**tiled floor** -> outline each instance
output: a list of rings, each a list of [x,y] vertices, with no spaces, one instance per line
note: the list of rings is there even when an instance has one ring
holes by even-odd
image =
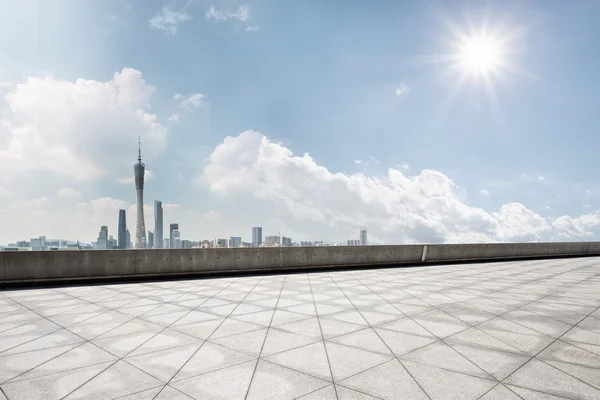
[[[480,399],[485,400],[600,399],[600,257],[507,263],[461,265],[162,282],[8,291],[0,291],[0,399],[275,399]]]

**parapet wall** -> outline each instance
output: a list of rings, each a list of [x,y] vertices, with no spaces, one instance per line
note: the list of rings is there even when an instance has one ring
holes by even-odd
[[[289,272],[293,271],[350,267],[421,265],[436,263],[507,260],[559,257],[594,256],[600,255],[600,242],[569,242],[563,243],[452,244],[434,245],[297,247],[261,248],[184,249],[113,250],[103,251],[86,250],[78,251],[42,251],[0,252],[0,285],[36,282],[40,283],[65,281],[146,278],[161,276],[185,276],[220,275],[259,272]]]

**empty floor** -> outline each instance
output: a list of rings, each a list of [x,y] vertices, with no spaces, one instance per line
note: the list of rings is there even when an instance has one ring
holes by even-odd
[[[600,399],[600,258],[572,259],[367,270],[214,279],[0,291],[0,399],[290,399],[489,399]]]

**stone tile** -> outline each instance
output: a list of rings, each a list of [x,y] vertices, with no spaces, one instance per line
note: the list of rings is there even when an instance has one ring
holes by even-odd
[[[500,318],[496,318],[479,325],[478,329],[528,354],[532,355],[536,354],[550,344],[554,339],[551,337],[507,320]]]
[[[259,361],[246,398],[249,400],[259,399],[264,400],[271,399],[275,400],[284,399],[292,399],[297,398],[325,387],[331,384],[330,382],[290,369],[265,361]]]
[[[377,398],[364,393],[359,392],[345,387],[344,386],[336,385],[337,399],[340,400],[377,400]]]
[[[289,350],[312,343],[318,340],[288,332],[273,328],[274,329],[269,329],[262,351],[261,356],[264,357],[281,352]]]
[[[1,354],[4,355],[13,354],[25,352],[66,345],[83,343],[85,340],[65,329],[60,330],[51,332],[34,340],[29,341],[23,344],[5,351]]]
[[[131,333],[126,335],[99,339],[90,342],[95,345],[118,357],[122,357],[133,351],[146,342],[158,333],[158,331],[152,331],[150,332],[141,332]]]
[[[167,385],[154,397],[145,397],[154,400],[194,400],[193,398],[174,388],[168,385]]]
[[[0,383],[5,382],[46,362],[72,349],[75,345],[71,344],[71,345],[60,346],[23,353],[1,356],[0,359]]]
[[[376,328],[375,330],[378,335],[396,356],[401,356],[417,349],[428,345],[437,341],[437,339],[432,336],[428,337],[393,331],[385,329]]]
[[[567,340],[585,343],[600,346],[600,333],[585,329],[577,327],[573,327],[569,332],[562,336],[562,339]]]
[[[517,369],[528,361],[531,357],[523,354],[503,351],[482,347],[461,344],[450,342],[450,346],[476,365],[497,380],[503,380]]]
[[[159,379],[163,382],[167,383],[175,375],[200,347],[200,344],[192,344],[182,346],[131,357],[126,357],[124,360],[143,371],[154,377]]]
[[[563,397],[556,396],[541,392],[531,390],[515,386],[507,385],[505,386],[518,395],[525,400],[565,400],[565,398]]]
[[[202,344],[203,340],[179,332],[172,329],[165,329],[154,336],[130,353],[128,356],[132,356],[144,354],[156,351],[168,349],[190,344]]]
[[[339,400],[335,390],[334,385],[331,385],[308,394],[297,398],[299,400]]]
[[[25,400],[36,399],[40,400],[47,399],[60,399],[67,395],[109,367],[114,362],[106,362],[85,367],[31,378],[3,384],[2,389],[11,400]]]
[[[213,333],[210,338],[215,339],[230,336],[251,331],[263,329],[264,327],[260,325],[235,320],[231,319],[226,319]]]
[[[364,329],[366,325],[361,325],[328,319],[323,318],[319,318],[319,322],[321,327],[322,334],[324,339],[328,339],[337,336],[342,335],[359,330]]]
[[[222,317],[219,319],[195,323],[184,325],[180,325],[174,324],[171,329],[188,335],[194,337],[205,340],[209,338],[213,333],[221,324],[223,321]]]
[[[210,372],[246,362],[253,359],[253,358],[245,354],[228,349],[224,347],[213,344],[209,342],[205,342],[200,348],[186,363],[172,380],[177,381],[185,379],[194,376]]]
[[[277,329],[293,333],[304,336],[316,340],[322,340],[322,334],[320,324],[318,318],[310,318],[308,319],[299,321],[287,324],[277,326]]]
[[[469,328],[469,325],[446,313],[439,311],[433,311],[426,313],[411,317],[412,319],[433,334],[439,338],[443,338],[452,335]]]
[[[530,312],[519,310],[515,310],[503,315],[503,318],[527,327],[538,332],[543,333],[554,338],[558,338],[570,329],[572,325]]]
[[[386,363],[370,369],[339,382],[338,387],[346,387],[362,393],[371,395],[381,399],[391,400],[402,399],[429,400],[429,398],[423,391],[402,365],[397,360],[393,360]],[[361,397],[355,396],[359,400]]]
[[[264,344],[268,328],[264,328],[259,330],[239,334],[211,340],[210,341],[221,346],[243,353],[247,354],[253,357],[259,357]]]
[[[453,348],[442,342],[438,341],[414,351],[401,356],[401,360],[405,360],[449,370],[469,375],[476,376],[481,378],[492,379],[491,377],[474,363],[466,358]]]
[[[533,359],[526,364],[504,381],[505,384],[517,386],[570,399],[572,398],[583,399],[596,399],[600,398],[600,391],[585,383],[563,372],[556,368],[538,360]]]
[[[479,400],[521,400],[521,397],[517,395],[502,384],[499,384],[496,386],[480,398]]]
[[[188,312],[175,322],[174,326],[186,325],[194,323],[212,320],[222,319],[220,316],[202,311],[197,310],[193,310]]]
[[[591,352],[581,347],[579,343],[573,341],[574,345],[558,340],[552,344],[538,355],[537,358],[547,361],[556,361],[563,362],[596,368],[600,369],[600,354]]]
[[[118,359],[113,355],[90,343],[84,343],[73,348],[55,357],[20,375],[12,380],[13,381],[28,379],[39,376],[51,374],[80,368],[100,363],[114,362]]]
[[[329,339],[328,341],[365,350],[371,352],[387,355],[390,355],[390,350],[377,334],[372,328],[367,328],[362,330]]]
[[[298,371],[326,380],[332,381],[331,370],[323,341],[311,344],[266,357],[264,360]]]
[[[476,399],[477,399],[497,384],[493,381],[459,373],[403,360],[402,363],[407,369],[413,377],[432,400]]]
[[[391,355],[385,355],[371,352],[330,342],[326,342],[326,348],[332,373],[336,382],[340,381],[365,370],[388,361],[393,358]]]
[[[130,394],[161,385],[161,381],[147,374],[123,361],[119,361],[109,367],[67,396],[66,400],[83,399],[88,400],[113,398]]]
[[[271,326],[276,326],[291,323],[302,320],[306,319],[310,319],[311,317],[307,315],[278,309],[274,312],[271,324]]]

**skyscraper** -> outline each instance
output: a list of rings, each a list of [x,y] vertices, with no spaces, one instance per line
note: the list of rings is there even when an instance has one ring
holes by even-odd
[[[253,227],[252,230],[252,246],[255,247],[259,247],[262,243],[262,227]]]
[[[128,229],[126,229],[126,237],[125,241],[126,245],[126,249],[130,249],[132,248],[131,237],[130,233]]]
[[[107,226],[101,226],[101,228],[95,247],[98,250],[104,250],[108,249],[108,241],[109,239],[108,234],[108,230]]]
[[[138,163],[134,165],[134,172],[136,192],[136,206],[137,210],[136,231],[136,240],[135,249],[144,249],[147,247],[146,238],[146,233],[144,221],[143,202],[144,176],[145,170],[145,166],[141,161],[141,145],[138,141]]]
[[[119,210],[118,233],[117,238],[118,242],[118,246],[116,246],[120,249],[125,249],[129,246],[128,245],[126,237],[126,212],[124,209],[120,209],[122,210]]]
[[[154,205],[154,225],[155,223],[154,230],[154,248],[163,248],[163,213],[162,202],[155,200]]]
[[[175,248],[174,245],[175,244],[174,241],[173,232],[177,230],[177,231],[179,230],[179,226],[178,223],[171,223],[170,226],[170,234],[169,236],[170,248]]]
[[[154,235],[152,231],[148,231],[148,238],[147,245],[148,243],[148,248],[153,248],[154,242]]]
[[[362,246],[366,246],[367,244],[367,228],[365,227],[361,227],[360,230],[360,236],[359,234],[360,240],[360,245]]]

